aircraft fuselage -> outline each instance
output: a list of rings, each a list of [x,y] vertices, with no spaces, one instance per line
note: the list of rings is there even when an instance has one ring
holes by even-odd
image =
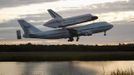
[[[83,26],[77,27],[73,27],[72,31],[73,30],[76,32],[72,33],[73,35],[73,37],[82,36],[91,36],[93,34],[101,32],[105,32],[113,27],[114,26],[106,22],[96,22],[98,23],[94,23]],[[34,38],[49,39],[54,39],[69,38],[71,36],[69,32],[70,29],[71,31],[71,28],[67,28],[69,29],[61,29],[53,30],[45,32],[38,33],[32,34],[30,34],[30,38]]]

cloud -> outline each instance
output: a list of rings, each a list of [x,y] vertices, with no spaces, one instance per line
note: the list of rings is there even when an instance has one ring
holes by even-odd
[[[21,18],[21,15],[35,14],[44,13],[42,12],[47,12],[46,10],[51,8],[52,9],[53,9],[57,11],[63,11],[68,10],[72,11],[70,10],[76,10],[77,8],[77,10],[85,8],[86,10],[90,8],[86,7],[89,6],[89,7],[93,5],[91,4],[98,4],[108,2],[117,2],[117,0],[111,0],[113,1],[109,0],[105,1],[100,1],[94,0],[96,1],[86,0],[82,1],[84,0],[73,0],[75,1],[69,0],[65,1],[61,0],[62,1],[47,2],[40,3],[36,4],[25,5],[16,7],[11,7],[0,9],[0,15],[1,13],[0,22],[5,22],[9,20],[11,20],[17,18]],[[124,0],[119,0],[122,1],[126,1]]]
[[[48,2],[57,1],[55,0],[0,0],[0,8],[11,7],[13,7],[23,5],[31,4],[35,3]]]
[[[101,4],[97,4],[90,6],[86,6],[91,8],[88,8],[92,11],[99,13],[113,12],[120,11],[130,11],[134,10],[133,6],[134,8],[134,1],[130,0],[131,1],[124,1],[110,2]]]
[[[119,11],[117,12],[111,12],[107,13],[97,14],[99,17],[98,21],[105,21],[110,22],[123,21],[128,21],[129,22],[134,21],[134,13],[133,15],[134,11]]]

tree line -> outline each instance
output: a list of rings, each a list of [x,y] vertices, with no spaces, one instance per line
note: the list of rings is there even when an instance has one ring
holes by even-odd
[[[36,52],[41,51],[88,51],[86,52],[91,51],[103,51],[101,52],[106,51],[134,51],[134,44],[126,44],[112,45],[105,45],[101,46],[95,45],[71,45],[73,44],[69,45],[36,45],[29,43],[27,44],[13,45],[0,45],[0,52],[29,52],[36,51],[34,52],[38,51]]]

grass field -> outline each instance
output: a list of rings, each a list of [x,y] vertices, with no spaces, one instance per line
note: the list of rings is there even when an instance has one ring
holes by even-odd
[[[80,45],[37,45],[27,44],[23,44],[21,45],[1,45],[0,48],[0,61],[99,61],[116,60],[134,60],[134,46],[133,44],[121,45],[102,46],[98,46]]]

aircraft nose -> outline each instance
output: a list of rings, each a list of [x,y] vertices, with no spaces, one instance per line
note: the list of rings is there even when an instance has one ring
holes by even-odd
[[[98,19],[98,16],[92,16],[92,20],[94,20]]]

